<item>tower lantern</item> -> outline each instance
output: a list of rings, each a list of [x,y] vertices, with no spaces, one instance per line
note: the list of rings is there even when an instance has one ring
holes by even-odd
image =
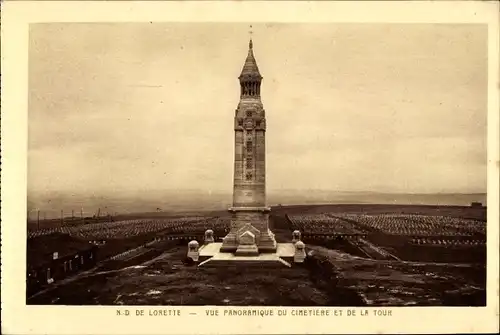
[[[253,43],[250,38],[249,44],[249,48],[247,57],[245,62],[240,76],[239,76],[241,91],[240,97],[260,97],[260,88],[262,79],[263,79],[259,71],[253,52]]]

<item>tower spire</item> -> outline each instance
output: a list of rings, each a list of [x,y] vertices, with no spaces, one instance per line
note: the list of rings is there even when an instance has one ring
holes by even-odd
[[[243,67],[241,74],[239,78],[241,79],[245,77],[249,77],[262,78],[260,74],[259,69],[257,65],[253,51],[253,41],[251,37],[250,36],[248,54]],[[251,30],[250,33],[251,35]]]

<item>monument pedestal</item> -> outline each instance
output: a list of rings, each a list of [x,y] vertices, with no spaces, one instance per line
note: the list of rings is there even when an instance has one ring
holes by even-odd
[[[228,210],[232,213],[231,229],[224,239],[221,247],[220,252],[226,252],[243,254],[244,253],[256,255],[260,253],[271,253],[276,251],[277,245],[274,235],[269,229],[268,224],[268,214],[271,208],[265,207],[233,207]]]
[[[197,253],[200,267],[230,267],[232,268],[240,266],[244,268],[256,268],[261,269],[264,267],[276,268],[281,267],[291,268],[292,264],[303,263],[306,257],[305,248],[305,244],[299,240],[294,243],[278,243],[274,252],[260,253],[255,242],[255,234],[247,230],[241,237],[240,242],[235,252],[222,252],[222,243],[207,243],[200,247]],[[188,247],[195,247],[196,241],[191,241]]]

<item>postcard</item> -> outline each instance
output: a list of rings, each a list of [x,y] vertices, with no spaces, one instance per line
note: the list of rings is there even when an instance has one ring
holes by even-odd
[[[128,2],[4,1],[2,8],[2,204],[2,331],[8,334],[343,334],[366,333],[498,333],[499,173],[499,5],[495,2],[259,2],[176,1]]]

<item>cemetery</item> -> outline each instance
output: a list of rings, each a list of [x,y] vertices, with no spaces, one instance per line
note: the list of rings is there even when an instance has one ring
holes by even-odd
[[[264,306],[274,305],[285,306],[330,306],[459,305],[481,305],[485,303],[485,266],[478,261],[456,262],[462,255],[469,255],[482,246],[470,237],[466,240],[457,239],[460,247],[438,242],[431,244],[438,254],[448,254],[450,262],[446,262],[410,248],[415,244],[441,240],[429,234],[402,236],[373,230],[362,233],[371,244],[401,258],[397,259],[372,257],[362,252],[356,243],[345,242],[350,239],[358,240],[358,236],[341,237],[349,224],[360,231],[365,227],[348,221],[336,230],[335,224],[330,227],[330,234],[323,232],[327,223],[325,218],[334,215],[333,222],[358,219],[351,213],[321,214],[318,225],[322,231],[315,240],[307,237],[314,226],[314,222],[297,230],[301,216],[290,215],[290,222],[280,211],[270,215],[269,226],[273,232],[278,245],[293,245],[294,256],[282,258],[292,266],[271,262],[251,266],[244,262],[199,265],[208,259],[203,250],[222,241],[224,235],[215,233],[223,221],[226,228],[220,232],[229,231],[230,217],[207,218],[175,227],[176,231],[161,231],[148,240],[149,245],[126,253],[121,252],[112,262],[103,259],[90,274],[75,277],[74,281],[58,285],[57,280],[51,284],[51,290],[28,299],[29,304],[61,304],[74,305],[87,304],[110,305],[228,305],[241,306],[253,305]],[[442,219],[420,215],[412,220],[435,222],[441,220],[456,231],[481,231],[479,222],[474,222],[459,228],[455,219]],[[402,238],[407,242],[400,248],[407,253],[395,252],[386,245],[393,238]],[[97,256],[105,245],[119,244],[120,238],[97,247]],[[337,239],[328,239],[335,232],[340,233]],[[394,216],[386,214],[387,220],[394,220]],[[179,236],[178,231],[190,233]],[[307,223],[314,219],[307,216]],[[378,224],[383,221],[377,216]]]

